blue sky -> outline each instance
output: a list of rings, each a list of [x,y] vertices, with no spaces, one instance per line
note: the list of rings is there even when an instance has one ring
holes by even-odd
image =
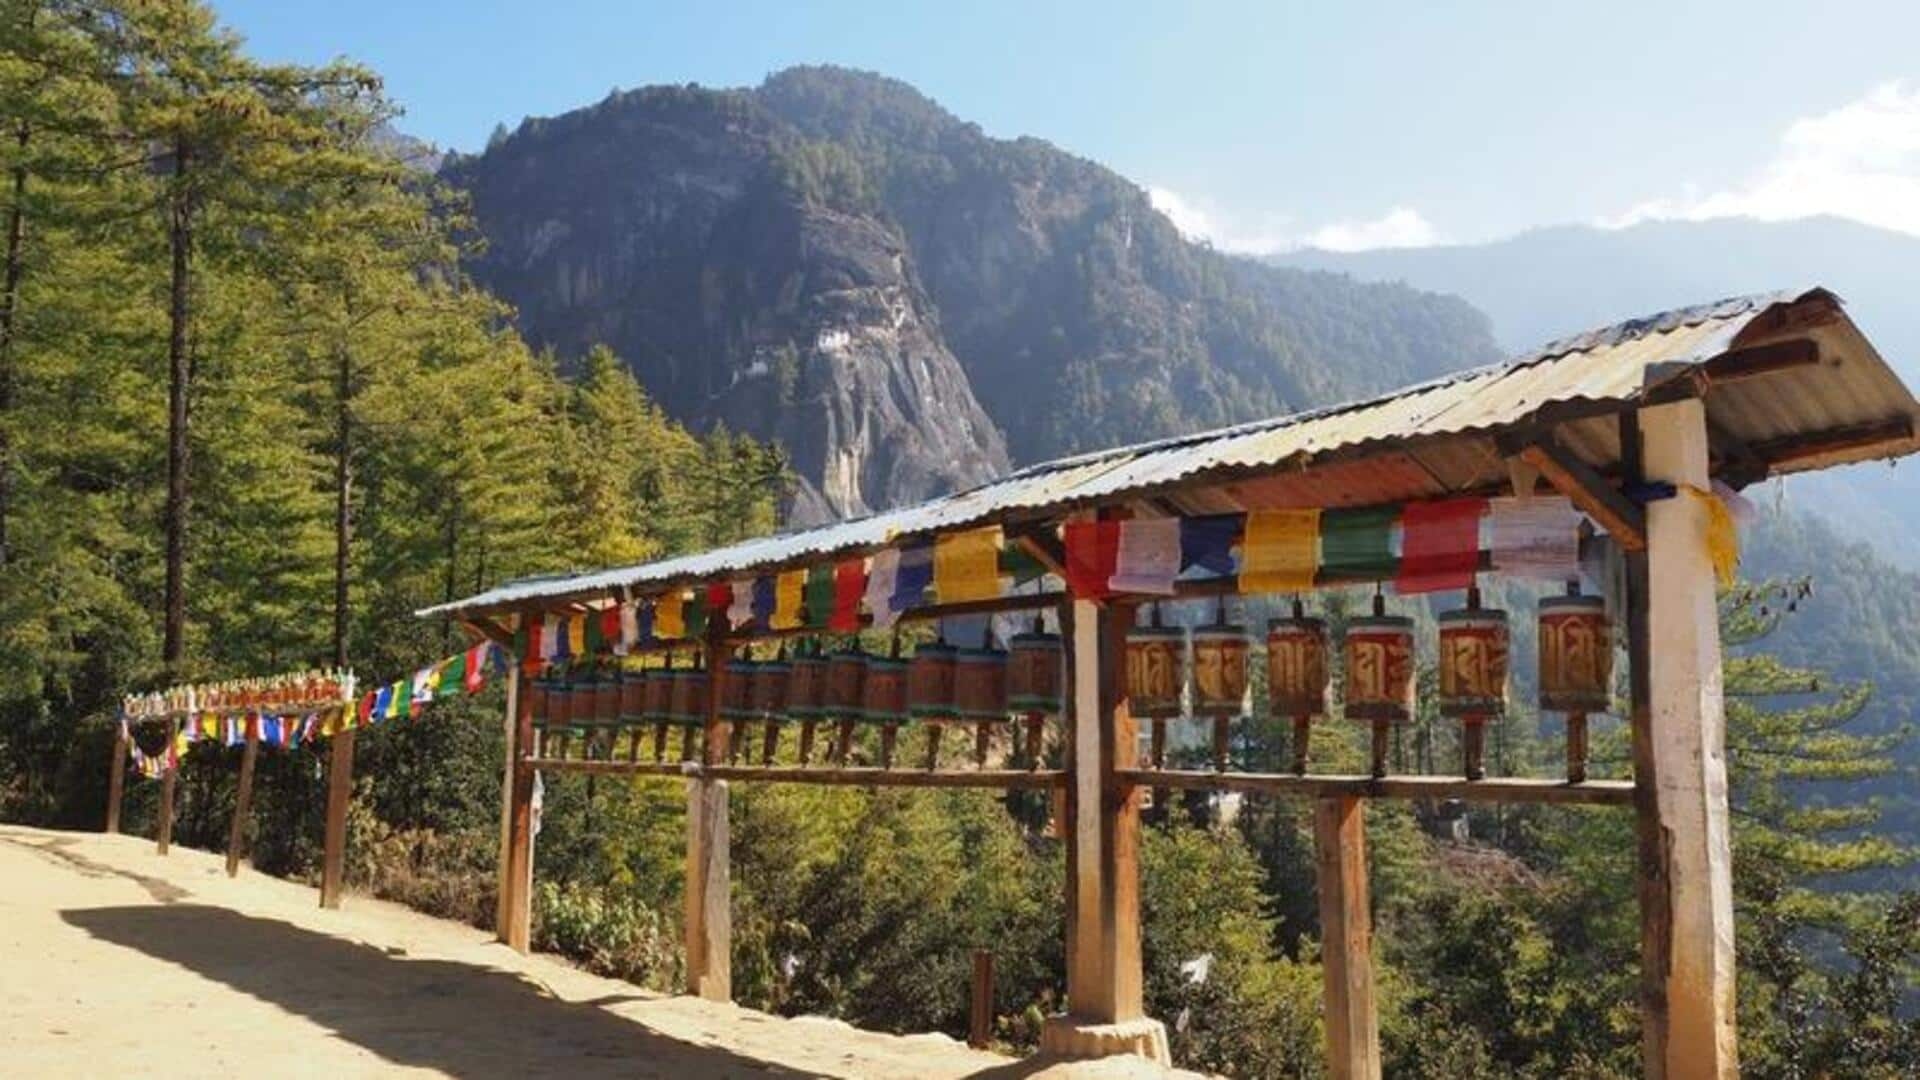
[[[917,3],[620,3],[609,0],[287,3],[283,0],[214,0],[225,21],[264,59],[314,62],[344,55],[375,66],[407,113],[401,128],[447,147],[477,151],[496,122],[566,112],[617,89],[653,83],[749,85],[790,64],[829,62],[879,71],[906,80],[994,136],[1034,135],[1109,165],[1150,189],[1183,228],[1229,249],[1274,250],[1311,243],[1335,248],[1482,240],[1545,224],[1744,214],[1775,218],[1834,212],[1920,235],[1920,0],[1695,2],[1327,3]]]

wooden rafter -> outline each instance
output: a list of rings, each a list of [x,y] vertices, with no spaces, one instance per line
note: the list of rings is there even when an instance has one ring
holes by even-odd
[[[1646,545],[1645,512],[1604,479],[1587,464],[1554,442],[1549,435],[1516,448],[1514,455],[1535,469],[1557,490],[1596,521],[1628,551],[1644,550]]]

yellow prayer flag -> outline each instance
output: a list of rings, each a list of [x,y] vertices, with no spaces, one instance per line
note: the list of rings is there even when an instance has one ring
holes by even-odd
[[[1300,592],[1314,587],[1318,558],[1318,544],[1321,512],[1317,509],[1297,510],[1260,510],[1248,512],[1246,521],[1239,586],[1242,593]]]
[[[800,569],[782,572],[776,577],[775,598],[775,609],[770,622],[772,629],[780,630],[797,628],[803,624],[804,612],[804,590],[807,578],[807,570]]]
[[[1733,586],[1739,560],[1739,539],[1732,513],[1722,498],[1715,494],[1687,484],[1683,490],[1703,505],[1708,515],[1706,537],[1709,556],[1719,585],[1724,588]]]
[[[586,656],[586,621],[588,616],[584,614],[576,614],[566,620],[565,624],[569,647],[569,655],[576,659]]]
[[[1003,541],[1001,528],[996,525],[940,536],[936,539],[934,551],[934,587],[940,603],[952,603],[996,598],[1000,595],[999,556]]]
[[[653,630],[658,638],[673,639],[683,638],[686,633],[684,617],[684,600],[681,593],[675,592],[661,596],[655,603]]]

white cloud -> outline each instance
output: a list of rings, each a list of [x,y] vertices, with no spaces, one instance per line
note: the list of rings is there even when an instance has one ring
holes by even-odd
[[[1330,223],[1312,232],[1306,239],[1306,245],[1331,251],[1348,252],[1380,248],[1406,248],[1431,246],[1439,241],[1438,232],[1417,210],[1398,205],[1379,218],[1367,221]]]
[[[1190,239],[1208,242],[1220,250],[1256,254],[1276,253],[1308,246],[1337,251],[1354,251],[1372,248],[1428,246],[1439,241],[1437,231],[1414,209],[1397,205],[1376,220],[1332,222],[1304,233],[1285,215],[1267,215],[1253,222],[1230,214],[1164,187],[1152,186],[1147,189],[1153,206],[1166,215],[1178,230]]]
[[[1678,194],[1641,202],[1617,216],[1597,221],[1602,227],[1620,228],[1648,220],[1695,220],[1739,216],[1775,221],[1818,215],[1834,215],[1920,236],[1920,88],[1897,80],[1876,87],[1864,97],[1828,112],[1795,120],[1782,135],[1774,156],[1758,172],[1727,188],[1704,192],[1694,185],[1683,186]]]

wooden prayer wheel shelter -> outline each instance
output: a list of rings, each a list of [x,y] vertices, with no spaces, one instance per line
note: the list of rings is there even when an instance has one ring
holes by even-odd
[[[421,614],[457,617],[479,634],[526,649],[531,624],[666,598],[672,613],[719,582],[875,557],[960,530],[990,526],[1050,572],[1034,590],[943,604],[944,585],[905,607],[904,619],[1053,608],[1059,614],[1065,672],[1063,768],[880,768],[845,765],[727,764],[729,659],[742,644],[815,631],[734,624],[710,607],[701,640],[650,640],[638,650],[705,648],[709,692],[695,760],[678,763],[535,758],[525,674],[509,676],[499,933],[513,947],[526,950],[533,857],[531,802],[536,770],[682,776],[688,787],[685,934],[690,990],[714,1000],[730,997],[728,790],[730,782],[1055,789],[1065,795],[1067,1012],[1047,1023],[1042,1049],[1078,1056],[1130,1051],[1167,1060],[1165,1028],[1143,1013],[1137,853],[1143,792],[1150,788],[1261,793],[1314,800],[1330,1071],[1339,1078],[1380,1075],[1362,804],[1370,798],[1609,804],[1637,820],[1645,1073],[1662,1077],[1735,1076],[1733,912],[1715,573],[1709,536],[1720,507],[1704,493],[1717,481],[1737,490],[1762,478],[1914,452],[1920,406],[1829,292],[1815,289],[1739,298],[1635,320],[1563,340],[1510,362],[1450,377],[1369,401],[1032,466],[992,483],[915,507],[644,565],[507,585]],[[1622,631],[1628,690],[1612,699],[1631,729],[1632,780],[1155,770],[1142,763],[1123,665],[1140,606],[1157,597],[1073,589],[1067,524],[1346,508],[1533,492],[1568,498],[1620,552],[1626,585],[1610,624]],[[1234,575],[1181,573],[1174,596],[1217,596],[1241,590]],[[1312,708],[1312,688],[1290,691],[1296,709]]]

